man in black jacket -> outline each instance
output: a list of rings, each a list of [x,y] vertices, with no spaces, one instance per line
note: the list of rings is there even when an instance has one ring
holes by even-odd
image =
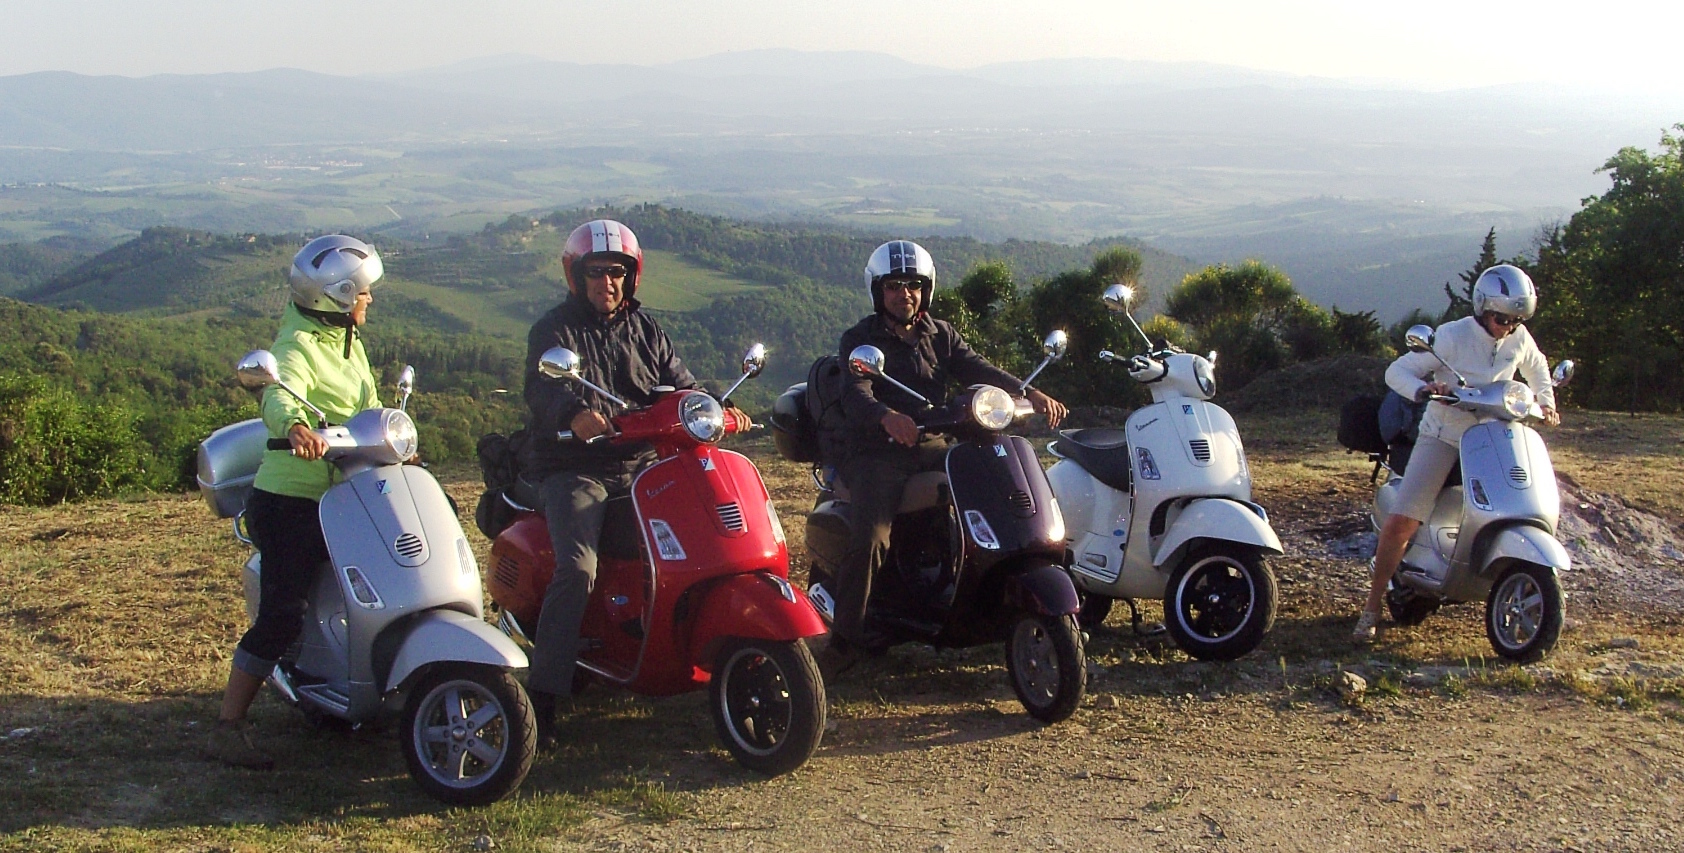
[[[841,400],[848,424],[848,452],[839,467],[851,494],[851,541],[836,578],[834,635],[826,656],[835,667],[846,665],[860,651],[881,648],[885,639],[865,632],[865,614],[873,579],[887,552],[892,522],[907,480],[916,472],[940,468],[945,457],[945,442],[935,438],[920,439],[917,422],[907,412],[918,412],[924,405],[891,383],[850,376]],[[935,268],[930,253],[912,241],[890,241],[875,249],[864,271],[875,312],[842,334],[839,351],[844,363],[854,348],[870,343],[885,353],[885,372],[938,405],[946,400],[949,381],[992,384],[1015,392],[1020,382],[970,349],[949,323],[929,316],[927,310],[935,285]],[[1026,396],[1054,428],[1064,418],[1065,406],[1033,388]]]
[[[522,476],[539,484],[557,566],[546,592],[534,639],[528,687],[537,715],[541,742],[552,744],[556,698],[570,695],[584,610],[595,581],[598,545],[609,496],[626,494],[637,471],[655,459],[649,444],[584,444],[586,440],[611,431],[608,419],[617,409],[607,398],[581,385],[549,379],[537,370],[541,354],[558,345],[578,353],[583,377],[635,407],[649,406],[666,390],[698,388],[697,381],[678,358],[670,339],[634,297],[644,259],[632,230],[613,220],[594,220],[572,231],[561,256],[570,291],[567,299],[535,323],[529,334],[523,395],[529,409],[528,430],[531,435],[522,460]],[[556,438],[560,430],[571,430],[577,440],[564,442]]]

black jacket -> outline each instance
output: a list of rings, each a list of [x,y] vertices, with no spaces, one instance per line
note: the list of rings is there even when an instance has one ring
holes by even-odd
[[[555,437],[558,431],[569,429],[573,418],[587,407],[609,417],[622,413],[618,406],[581,384],[544,377],[538,370],[538,359],[546,350],[559,345],[578,353],[583,377],[635,407],[649,406],[656,399],[652,389],[660,384],[688,390],[700,386],[679,359],[669,338],[652,317],[640,311],[636,299],[627,299],[627,307],[605,320],[586,299],[573,295],[535,323],[529,333],[524,388],[530,437],[522,461],[523,475],[535,481],[561,470],[608,476],[632,472],[647,462],[652,449],[646,444],[623,445],[562,442]]]
[[[839,354],[845,363],[852,349],[869,343],[885,353],[885,373],[918,392],[938,406],[946,402],[949,382],[993,384],[1016,395],[1019,381],[972,350],[949,323],[923,314],[915,324],[916,344],[907,344],[891,329],[881,314],[870,315],[842,334]],[[848,423],[848,443],[851,451],[883,449],[886,437],[879,421],[892,409],[919,420],[924,405],[889,382],[855,377],[849,372],[841,401]]]

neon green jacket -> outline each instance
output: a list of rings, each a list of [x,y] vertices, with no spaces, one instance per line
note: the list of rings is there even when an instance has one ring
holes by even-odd
[[[280,379],[325,413],[331,425],[343,424],[351,416],[366,409],[380,407],[376,385],[361,338],[354,338],[347,358],[344,339],[350,330],[327,325],[305,316],[289,303],[284,312],[281,327],[271,351],[277,360]],[[253,487],[276,494],[319,500],[336,479],[337,469],[325,460],[308,461],[292,456],[289,451],[266,451],[254,481]],[[283,389],[273,385],[265,390],[262,400],[262,415],[270,437],[284,438],[293,424],[302,423],[312,428],[316,427],[314,415]]]

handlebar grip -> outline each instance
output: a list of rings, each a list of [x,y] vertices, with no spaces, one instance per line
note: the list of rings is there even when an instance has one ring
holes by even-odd
[[[286,438],[268,438],[266,445],[267,450],[273,450],[290,451],[292,447],[290,440]]]
[[[571,430],[562,430],[557,433],[557,439],[560,441],[572,441],[576,438]]]
[[[603,433],[589,439],[582,440],[585,445],[598,445],[607,441],[612,437],[609,433]],[[557,433],[558,440],[563,441],[574,441],[579,440],[571,430],[562,430]]]

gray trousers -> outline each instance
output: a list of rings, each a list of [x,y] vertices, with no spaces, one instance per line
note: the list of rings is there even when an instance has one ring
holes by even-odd
[[[876,577],[888,555],[893,522],[908,480],[921,471],[940,470],[945,463],[947,446],[944,440],[928,439],[912,449],[893,444],[870,454],[856,452],[842,465],[842,475],[850,494],[850,539],[834,580],[835,616],[834,631],[844,642],[869,646],[881,639],[866,634],[867,607]]]
[[[557,568],[546,590],[530,658],[529,689],[565,697],[570,695],[575,667],[580,648],[580,629],[584,612],[595,582],[598,564],[597,550],[609,496],[628,493],[632,477],[596,477],[565,471],[548,475],[539,487]]]

